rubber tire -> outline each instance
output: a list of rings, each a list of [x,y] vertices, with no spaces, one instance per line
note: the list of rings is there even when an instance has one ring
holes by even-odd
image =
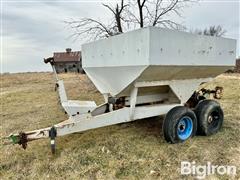
[[[224,114],[222,109],[221,109],[220,105],[217,101],[211,100],[202,100],[204,101],[200,101],[198,105],[197,105],[195,109],[195,113],[197,117],[198,125],[197,134],[202,135],[208,136],[213,134],[217,133],[222,126],[224,118]],[[219,114],[219,118],[217,122],[216,126],[212,127],[208,122],[208,118],[209,116],[213,111],[217,111]]]
[[[197,119],[195,114],[190,108],[182,106],[176,106],[167,113],[164,120],[163,125],[163,131],[165,140],[170,143],[174,143],[172,144],[183,142],[187,140],[180,140],[177,134],[177,128],[178,122],[182,117],[187,116],[191,118],[192,120],[193,125],[193,129],[191,134],[188,139],[191,137],[192,137],[196,134],[197,126]]]

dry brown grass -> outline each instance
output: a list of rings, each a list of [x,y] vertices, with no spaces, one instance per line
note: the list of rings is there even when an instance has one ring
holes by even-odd
[[[208,137],[197,136],[181,144],[167,144],[164,139],[161,130],[162,118],[153,118],[120,125],[116,125],[66,136],[57,139],[57,154],[54,156],[50,155],[49,140],[41,140],[30,143],[26,150],[21,149],[19,145],[11,146],[4,146],[0,145],[1,152],[0,157],[0,179],[49,179],[152,179],[172,179],[187,178],[184,176],[180,176],[180,162],[184,160],[191,161],[195,161],[199,164],[206,164],[207,160],[213,164],[228,165],[235,165],[238,169],[238,175],[234,178],[240,178],[240,97],[240,75],[232,74],[234,75],[221,75],[208,85],[211,87],[219,85],[224,87],[224,96],[220,101],[225,113],[225,121],[223,127],[218,134]],[[22,74],[10,74],[1,76],[1,129],[0,136],[8,135],[9,133],[35,129],[49,126],[66,119],[68,117],[62,112],[58,101],[57,94],[54,90],[54,82],[51,73],[24,73]],[[101,96],[87,78],[88,77],[82,75],[66,74],[61,76],[65,81],[68,94],[70,99],[95,100],[99,105],[103,100]],[[211,175],[209,179],[215,178],[228,179],[228,176]],[[186,177],[191,179],[194,177]]]

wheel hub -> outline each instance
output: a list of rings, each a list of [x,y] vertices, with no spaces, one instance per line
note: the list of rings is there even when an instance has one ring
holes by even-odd
[[[208,119],[208,123],[211,123],[213,121],[213,117],[211,116],[209,116]]]
[[[181,132],[183,132],[185,129],[185,124],[183,123],[179,123],[179,127],[178,127]]]
[[[187,116],[185,116],[181,118],[178,123],[177,128],[177,133],[178,137],[182,140],[185,140],[190,137],[193,129],[193,123],[191,118]]]
[[[212,124],[218,121],[219,120],[219,116],[218,112],[214,111],[215,112],[212,112],[210,116],[209,116],[207,120],[209,124]]]

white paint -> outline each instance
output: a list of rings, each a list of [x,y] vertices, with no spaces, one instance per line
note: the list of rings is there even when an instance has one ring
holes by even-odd
[[[176,106],[182,105],[180,104],[158,104],[156,105],[151,105],[135,107],[134,120],[142,119],[151,117],[158,116],[166,114],[169,110]]]
[[[194,79],[180,80],[162,81],[155,81],[141,82],[137,82],[133,85],[136,87],[146,87],[163,86],[168,85],[172,89],[174,93],[180,101],[182,105],[183,104],[190,98],[193,93],[198,87],[201,83],[210,81],[213,79],[211,78],[201,78],[199,79]],[[163,96],[165,94],[158,94]]]
[[[236,40],[219,37],[208,36],[198,35],[190,33],[183,32],[166,29],[153,27],[150,27],[150,45],[149,49],[150,63],[148,64],[157,65],[177,65],[181,66],[185,65],[204,66],[233,66],[235,62],[236,54]]]
[[[220,74],[234,65],[236,54],[236,40],[217,37],[203,36],[161,28],[151,27],[147,27],[108,38],[85,44],[82,47],[83,67],[89,77],[93,82],[99,91],[103,94],[109,94],[112,96],[130,96],[130,91],[123,92],[128,88],[131,88],[134,82],[149,81],[173,80],[178,79],[193,79],[214,77]]]
[[[158,102],[164,100],[168,98],[168,94],[166,93],[162,93],[164,94],[154,94],[141,96],[137,96],[136,104],[140,104],[149,103]],[[126,97],[125,100],[125,105],[130,105],[130,97]]]
[[[74,121],[63,127],[61,123],[61,125],[54,125],[57,130],[57,135],[60,136],[73,133],[76,132],[80,132],[101,127],[117,124],[127,122],[134,120],[144,119],[145,118],[162,115],[167,113],[170,109],[180,104],[172,104],[170,105],[152,105],[139,107],[135,107],[134,111],[134,115],[132,119],[131,116],[131,109],[130,107],[126,107],[121,109],[106,113],[100,115],[89,117],[74,116]]]
[[[130,97],[130,119],[133,119],[134,115],[135,106],[137,101],[138,88],[136,87],[134,87],[131,92]]]
[[[117,66],[113,67],[93,67],[89,68],[89,67],[83,69],[85,70],[87,75],[102,94],[108,94],[112,96],[114,96],[118,94],[136,79],[140,75],[141,71],[142,73],[147,66]]]
[[[64,85],[63,80],[58,80],[57,82],[59,86],[58,89],[59,96],[60,98],[61,104],[65,111],[67,112],[68,116],[71,116],[79,114],[85,114],[90,112],[97,107],[95,102],[93,101],[84,101],[72,100],[68,100],[65,89]]]
[[[201,83],[210,81],[213,78],[207,78],[205,79],[195,79],[181,80],[170,82],[169,84],[171,88],[175,94],[181,102],[183,104],[188,100]]]
[[[75,115],[78,114],[85,114],[90,112],[97,107],[96,106],[96,105],[94,101],[83,101],[71,100],[67,100],[69,101],[62,102],[62,105],[65,110],[69,116]]]
[[[55,143],[55,140],[51,140],[50,143],[52,145],[56,144]]]

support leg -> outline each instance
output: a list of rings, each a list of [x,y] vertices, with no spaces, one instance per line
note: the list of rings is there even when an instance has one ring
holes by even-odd
[[[134,115],[134,111],[137,99],[138,88],[136,87],[134,87],[131,92],[130,97],[130,119],[133,120]]]

